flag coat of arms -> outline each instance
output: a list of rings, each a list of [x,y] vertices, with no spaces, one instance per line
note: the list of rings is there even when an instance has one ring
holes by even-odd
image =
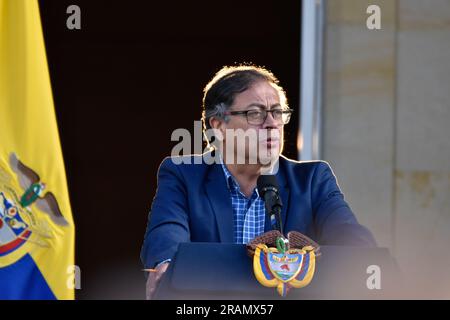
[[[301,288],[307,286],[313,278],[315,270],[315,255],[313,246],[307,246],[301,249],[291,249],[282,252],[276,248],[270,248],[263,244],[258,244],[253,258],[253,264],[254,274],[259,283],[267,287],[276,287],[280,296],[285,297],[292,288]]]
[[[74,229],[62,153],[59,138],[38,4],[37,0],[0,0],[0,299],[74,299],[73,280],[74,250]]]

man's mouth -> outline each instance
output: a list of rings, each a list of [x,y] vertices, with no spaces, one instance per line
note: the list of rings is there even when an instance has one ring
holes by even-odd
[[[262,143],[266,145],[270,148],[278,146],[279,142],[279,139],[277,138],[268,138],[266,139],[261,141]]]

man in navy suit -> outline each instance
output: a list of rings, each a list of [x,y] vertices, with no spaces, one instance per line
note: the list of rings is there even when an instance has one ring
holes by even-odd
[[[203,242],[246,243],[254,237],[272,229],[263,202],[256,187],[258,177],[262,174],[275,174],[278,181],[283,205],[281,215],[285,234],[294,230],[305,234],[320,244],[337,245],[376,246],[375,241],[370,231],[358,223],[349,206],[346,202],[329,165],[323,161],[297,162],[282,156],[284,125],[288,123],[292,112],[288,107],[285,93],[272,73],[266,69],[253,66],[223,67],[205,87],[203,102],[203,122],[205,131],[211,130],[215,132],[215,149],[205,154],[166,158],[161,164],[158,173],[158,187],[152,206],[141,255],[145,268],[154,268],[147,279],[147,298],[151,298],[158,282],[177,250],[178,244],[184,242]],[[238,142],[239,137],[248,133],[248,143],[243,145]],[[239,133],[229,136],[229,132]]]

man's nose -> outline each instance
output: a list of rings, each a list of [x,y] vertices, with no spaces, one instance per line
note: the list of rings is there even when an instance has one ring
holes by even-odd
[[[273,117],[272,113],[270,112],[268,112],[265,122],[263,124],[263,128],[278,128],[279,124]]]

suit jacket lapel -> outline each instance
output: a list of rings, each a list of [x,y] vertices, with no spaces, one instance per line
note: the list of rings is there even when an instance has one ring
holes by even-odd
[[[283,205],[281,214],[282,218],[283,230],[286,236],[288,230],[286,229],[287,223],[287,213],[289,206],[289,192],[290,192],[289,188],[287,184],[287,179],[284,170],[284,163],[282,157],[280,157],[279,164],[278,173],[277,171],[276,175],[280,188],[280,192],[282,203]]]
[[[207,197],[208,197],[216,218],[220,241],[230,243],[234,242],[233,217],[233,212],[230,197],[230,195],[222,169],[220,164],[212,164],[205,185]]]

